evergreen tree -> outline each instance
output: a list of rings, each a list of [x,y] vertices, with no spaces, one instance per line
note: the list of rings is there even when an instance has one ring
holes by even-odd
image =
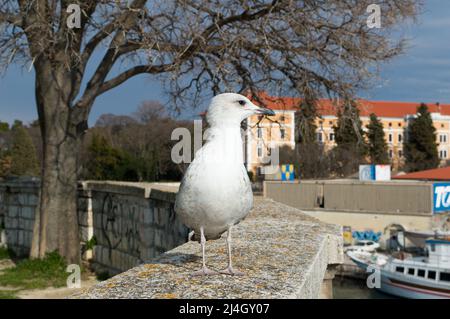
[[[10,153],[11,157],[11,167],[10,172],[12,175],[23,176],[21,175],[32,176],[38,176],[40,171],[39,164],[36,153],[35,147],[29,134],[26,128],[17,122],[13,127],[12,132],[12,145]]]
[[[439,161],[436,139],[436,130],[433,124],[427,105],[423,103],[417,108],[417,117],[411,121],[407,129],[407,137],[404,144],[405,165],[405,169],[410,172],[411,172],[435,168],[439,165],[440,159]]]
[[[0,132],[5,132],[9,131],[9,124],[6,122],[1,122],[0,120]]]
[[[386,142],[382,123],[373,112],[370,116],[370,122],[367,127],[368,147],[368,153],[370,157],[372,164],[387,164],[390,162],[388,154],[388,146]]]
[[[354,101],[347,101],[339,108],[337,116],[337,125],[333,127],[335,135],[335,141],[337,145],[333,150],[334,167],[333,169],[338,176],[348,176],[358,171],[358,167],[364,160],[367,153],[367,145],[364,138],[364,133],[359,114],[359,109]]]
[[[87,163],[86,167],[87,171],[86,176],[87,179],[102,180],[119,180],[134,181],[138,180],[136,169],[137,161],[130,155],[123,150],[117,149],[111,146],[106,139],[102,136],[95,134],[92,139],[91,143],[88,148],[89,157],[90,159]]]
[[[306,89],[305,93],[305,97],[302,101],[295,115],[296,123],[295,131],[296,133],[296,138],[295,151],[291,151],[290,147],[280,148],[280,161],[282,157],[290,158],[292,164],[294,164],[295,170],[295,174],[303,179],[327,177],[329,172],[327,161],[327,157],[323,145],[319,144],[317,140],[317,128],[316,121],[319,117],[317,109],[316,99],[309,94],[310,90]]]
[[[296,144],[302,145],[309,144],[314,144],[317,142],[316,137],[316,131],[317,129],[316,120],[318,117],[317,111],[316,104],[311,100],[304,99],[301,103],[298,110],[295,115],[296,123]]]

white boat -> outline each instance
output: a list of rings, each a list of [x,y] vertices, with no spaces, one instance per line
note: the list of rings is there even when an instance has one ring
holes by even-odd
[[[400,252],[396,254],[390,255],[357,251],[348,251],[347,254],[359,267],[366,269],[370,266],[374,269],[379,269],[380,279],[380,285],[376,288],[383,292],[400,297],[414,299],[450,299],[450,241],[445,239],[430,239],[426,241],[427,256],[414,257],[408,254]]]
[[[358,251],[375,252],[380,246],[379,244],[373,241],[369,240],[360,240],[356,242],[355,245],[349,246],[346,249],[346,251],[355,250],[353,251]]]

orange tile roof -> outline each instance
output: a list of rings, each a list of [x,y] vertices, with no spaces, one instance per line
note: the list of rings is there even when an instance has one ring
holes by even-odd
[[[372,101],[360,99],[358,101],[361,116],[368,116],[372,113],[374,113],[379,117],[396,117],[401,118],[407,115],[416,114],[420,102],[407,102],[385,101]],[[261,92],[258,97],[266,107],[276,110],[297,110],[302,98],[288,97],[274,97],[269,95],[265,92]],[[323,116],[330,115],[336,115],[337,111],[337,102],[329,99],[320,99],[317,106],[319,114]],[[436,113],[440,113],[443,115],[450,115],[450,104],[442,104],[438,105],[434,104],[427,104],[430,112]],[[259,103],[254,100],[255,104]]]
[[[393,179],[422,180],[450,180],[450,166],[448,167],[440,168],[427,170],[411,173],[400,175],[394,176]]]

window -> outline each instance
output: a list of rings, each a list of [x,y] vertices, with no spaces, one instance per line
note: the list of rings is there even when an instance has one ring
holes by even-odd
[[[418,271],[417,275],[420,277],[425,277],[425,270],[423,269],[418,269]]]
[[[396,272],[398,272],[403,273],[404,271],[404,267],[401,267],[397,266],[396,268]]]
[[[333,125],[333,121],[329,121],[329,124],[330,126]]]
[[[258,157],[262,157],[262,148],[260,147],[258,147],[257,151]]]
[[[403,125],[400,123],[398,123],[398,127],[401,127]]]
[[[399,158],[403,157],[403,153],[402,150],[399,150],[398,153]]]
[[[389,150],[389,157],[392,158],[393,158],[393,151],[391,150]]]
[[[443,134],[439,135],[439,142],[442,143],[446,143],[447,141],[447,136],[446,134]]]
[[[322,133],[317,133],[317,141],[321,143],[323,140]]]
[[[258,138],[262,138],[262,128],[258,128],[257,131],[257,136]]]
[[[334,141],[335,139],[335,134],[334,133],[330,133],[329,135],[329,139],[330,141]]]
[[[257,170],[258,177],[259,176],[263,175],[262,174],[262,167],[258,167]]]
[[[439,153],[439,157],[442,159],[446,159],[447,157],[447,151],[445,150],[441,150]]]
[[[401,143],[403,139],[403,138],[402,134],[399,134],[398,137],[398,142]]]
[[[285,121],[285,116],[283,115],[280,116],[280,121]]]
[[[391,142],[392,142],[393,138],[393,135],[390,133],[388,136],[388,141]]]
[[[450,273],[442,272],[440,274],[440,279],[441,281],[445,281],[450,282]]]
[[[285,129],[280,129],[280,137],[281,139],[285,139]]]
[[[267,155],[270,156],[271,156],[271,149],[269,146],[267,149]]]
[[[390,126],[388,127],[392,127],[392,123],[387,124]]]
[[[408,268],[408,274],[410,275],[414,275],[415,273],[415,268]]]
[[[428,279],[432,279],[435,280],[436,278],[436,271],[428,271]]]

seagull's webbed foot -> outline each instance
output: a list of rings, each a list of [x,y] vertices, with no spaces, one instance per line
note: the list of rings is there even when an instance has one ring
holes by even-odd
[[[219,273],[206,267],[202,267],[201,269],[192,273],[191,276],[203,276],[214,275],[218,275]]]
[[[243,276],[246,274],[242,272],[233,268],[231,265],[224,270],[220,271],[220,274],[223,274],[235,276]]]

